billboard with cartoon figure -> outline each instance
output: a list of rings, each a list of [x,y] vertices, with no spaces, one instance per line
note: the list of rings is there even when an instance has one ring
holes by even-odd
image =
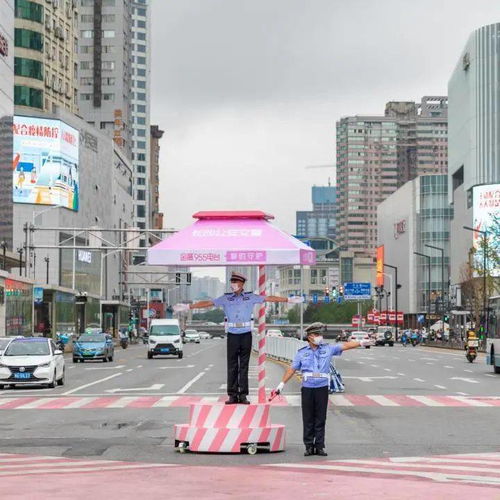
[[[48,205],[56,205],[77,211],[79,207],[79,132],[62,121],[35,117],[15,116],[13,128],[13,202],[22,203]]]

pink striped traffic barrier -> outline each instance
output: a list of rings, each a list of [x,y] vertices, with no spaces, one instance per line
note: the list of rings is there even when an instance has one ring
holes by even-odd
[[[270,405],[266,404],[234,405],[199,403],[190,405],[189,424],[174,424],[175,447],[181,451],[224,453],[239,453],[246,450],[249,454],[254,454],[260,449],[272,452],[283,451],[285,444],[285,425],[272,425],[270,419]]]

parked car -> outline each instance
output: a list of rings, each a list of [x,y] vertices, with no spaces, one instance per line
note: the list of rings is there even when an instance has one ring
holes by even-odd
[[[58,350],[55,344],[51,339],[43,337],[19,337],[13,339],[8,345],[0,359],[0,389],[2,389],[7,385],[14,386],[31,384],[44,385],[50,388],[64,384],[65,370],[65,364],[62,351]]]
[[[12,339],[12,337],[0,337],[0,356],[2,355],[5,350]]]
[[[212,337],[208,332],[203,331],[199,332],[200,338],[200,339],[204,340],[209,339],[213,338]]]
[[[190,329],[186,329],[184,335],[184,343],[200,343],[200,335],[197,330]]]
[[[107,334],[85,334],[80,336],[73,344],[73,363],[82,362],[89,360],[101,360],[104,362],[113,361],[114,353],[114,344],[111,336]]]
[[[277,329],[268,329],[266,333],[266,336],[271,337],[283,337],[283,334],[281,330]]]
[[[351,331],[350,341],[355,341],[368,340],[370,337],[368,332],[364,331],[353,331],[352,333]],[[370,348],[369,344],[368,346],[365,346],[366,350]]]

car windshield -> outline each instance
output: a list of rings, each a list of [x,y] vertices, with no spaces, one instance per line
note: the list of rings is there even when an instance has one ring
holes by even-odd
[[[0,338],[0,350],[3,350],[7,346],[11,339],[5,338]]]
[[[152,325],[150,329],[150,335],[156,336],[179,335],[180,330],[178,325]]]
[[[93,335],[87,334],[89,335],[80,336],[77,341],[77,342],[84,343],[100,343],[105,342],[106,339],[104,335]]]
[[[193,330],[186,330],[186,335],[197,335],[198,333],[197,331]]]
[[[37,340],[15,340],[10,343],[4,354],[6,356],[38,356],[49,355],[50,351],[48,342],[44,339],[40,340],[36,339]]]

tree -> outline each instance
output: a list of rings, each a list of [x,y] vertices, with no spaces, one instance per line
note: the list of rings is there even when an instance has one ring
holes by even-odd
[[[198,320],[210,322],[220,323],[224,321],[224,314],[223,310],[219,309],[213,309],[202,313],[197,313],[193,314],[193,320]]]

